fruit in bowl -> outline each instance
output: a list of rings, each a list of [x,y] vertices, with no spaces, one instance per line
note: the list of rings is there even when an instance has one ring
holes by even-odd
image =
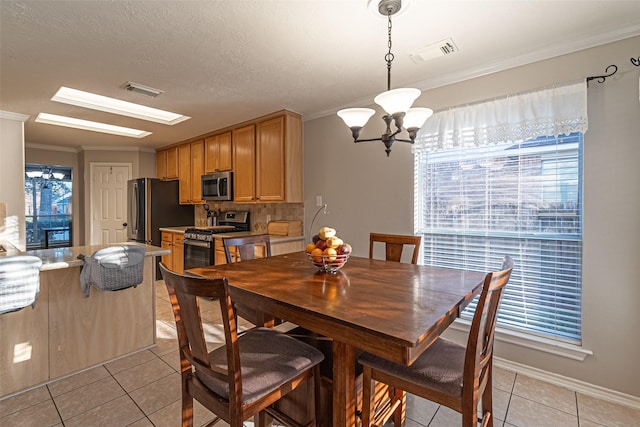
[[[335,273],[345,264],[349,257],[352,249],[350,245],[337,236],[336,230],[329,227],[322,227],[317,234],[312,237],[312,241],[306,245],[305,250],[311,262],[323,272],[328,272]]]

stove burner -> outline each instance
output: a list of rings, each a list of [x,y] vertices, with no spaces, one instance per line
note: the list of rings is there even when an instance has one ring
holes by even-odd
[[[198,227],[186,228],[184,236],[185,240],[209,241],[213,241],[213,234],[241,231],[247,231],[250,229],[249,212],[245,211],[229,211],[224,213],[219,221],[219,225],[215,226]]]
[[[212,227],[191,228],[187,228],[184,235],[185,239],[190,240],[212,241],[214,234],[229,232],[240,231],[237,227],[231,226],[210,226]]]

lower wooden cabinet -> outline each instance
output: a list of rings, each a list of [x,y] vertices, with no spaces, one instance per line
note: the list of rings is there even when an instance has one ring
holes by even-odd
[[[169,269],[177,273],[183,273],[184,269],[184,234],[177,232],[161,231],[161,248],[171,250],[170,254],[162,256],[162,263]]]
[[[180,233],[173,233],[173,247],[172,251],[173,263],[173,270],[178,273],[184,273],[184,234]]]

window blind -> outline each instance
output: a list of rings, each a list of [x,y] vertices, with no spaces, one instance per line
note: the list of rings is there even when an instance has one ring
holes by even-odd
[[[535,138],[521,143],[504,143],[479,147],[453,149],[434,152],[416,152],[416,231],[423,236],[423,264],[486,272],[496,270],[505,255],[513,256],[516,266],[504,292],[498,315],[499,325],[575,343],[581,341],[581,260],[582,238],[582,133],[575,133],[568,136]],[[471,317],[475,301],[462,313]]]

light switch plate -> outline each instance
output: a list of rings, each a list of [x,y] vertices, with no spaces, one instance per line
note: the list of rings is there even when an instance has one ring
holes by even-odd
[[[322,195],[317,195],[316,198],[316,206],[319,207],[323,206],[323,200]]]

